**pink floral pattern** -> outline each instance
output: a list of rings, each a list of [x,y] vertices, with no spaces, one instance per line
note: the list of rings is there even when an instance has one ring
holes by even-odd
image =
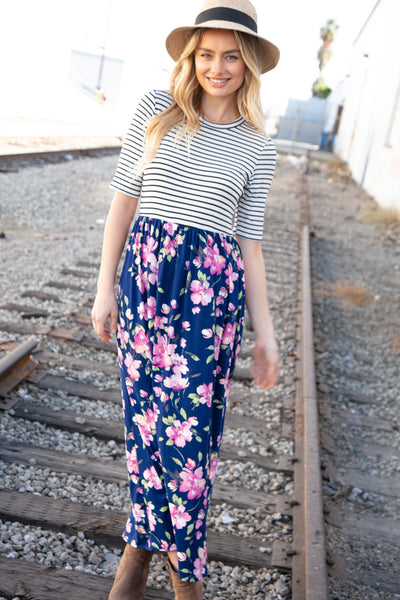
[[[123,536],[126,542],[136,547],[162,551],[177,550],[180,576],[184,581],[196,581],[207,575],[207,549],[206,518],[215,478],[227,400],[235,363],[240,347],[244,308],[244,272],[239,246],[231,236],[225,236],[140,216],[135,224],[129,241],[118,294],[119,314],[117,335],[124,417],[127,462],[132,506]]]

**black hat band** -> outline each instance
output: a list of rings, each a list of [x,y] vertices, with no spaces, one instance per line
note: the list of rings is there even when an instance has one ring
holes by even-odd
[[[222,7],[218,7],[203,11],[196,17],[195,25],[199,25],[202,23],[209,21],[218,20],[234,22],[250,29],[256,33],[258,32],[256,21],[244,12],[234,9]]]

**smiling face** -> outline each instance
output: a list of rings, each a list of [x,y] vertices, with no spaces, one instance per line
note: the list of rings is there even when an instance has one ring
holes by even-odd
[[[210,29],[205,31],[195,52],[195,68],[197,78],[204,92],[210,96],[216,98],[236,98],[236,92],[241,86],[244,80],[246,66],[238,46],[234,33],[228,30],[214,30]]]

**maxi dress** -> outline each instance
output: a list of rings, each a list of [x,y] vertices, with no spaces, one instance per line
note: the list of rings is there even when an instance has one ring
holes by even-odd
[[[190,148],[171,131],[163,140],[157,155],[141,177],[135,178],[133,169],[142,156],[144,130],[147,120],[170,106],[171,98],[167,92],[155,90],[146,94],[140,102],[125,139],[111,188],[140,199],[139,213],[129,238],[117,296],[119,310],[117,336],[131,505],[123,537],[132,546],[153,551],[178,551],[179,579],[190,582],[201,580],[207,573],[207,547],[206,520],[215,478],[230,385],[241,342],[245,300],[243,263],[240,248],[233,235],[262,240],[265,202],[274,171],[276,154],[271,141],[241,118],[230,124],[214,124],[201,120],[202,128],[191,140]]]

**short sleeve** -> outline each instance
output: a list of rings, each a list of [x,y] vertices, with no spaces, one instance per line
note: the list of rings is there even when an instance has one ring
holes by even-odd
[[[245,186],[244,191],[239,201],[238,205],[236,227],[235,233],[239,236],[248,239],[257,241],[262,240],[263,236],[265,206],[268,192],[274,175],[276,163],[276,151],[272,141],[268,138],[258,157],[251,176]]]
[[[142,184],[142,176],[134,178],[134,169],[143,154],[145,127],[148,120],[154,116],[155,112],[155,97],[154,92],[148,92],[143,96],[138,105],[127,132],[124,141],[115,173],[110,185],[111,188],[132,197],[139,198]]]

